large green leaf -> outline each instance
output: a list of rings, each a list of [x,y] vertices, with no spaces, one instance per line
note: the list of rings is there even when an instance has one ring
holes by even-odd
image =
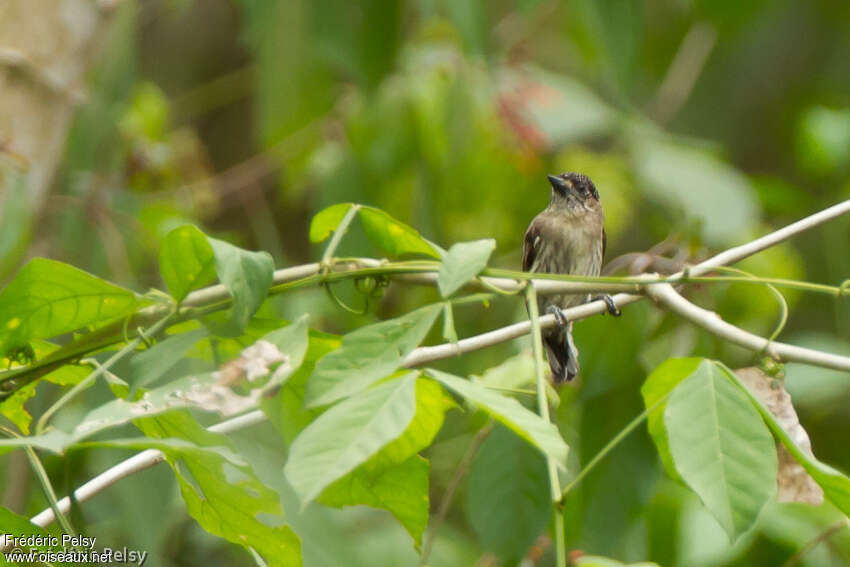
[[[663,465],[669,476],[676,480],[681,480],[670,454],[667,432],[664,425],[664,411],[667,402],[664,398],[668,396],[679,383],[695,372],[702,363],[708,364],[702,358],[672,358],[665,361],[654,370],[647,378],[641,388],[641,392],[647,409],[655,407],[648,415],[648,430],[656,446]]]
[[[753,526],[764,506],[775,497],[777,486],[777,456],[774,440],[752,403],[743,392],[727,379],[717,366],[707,361],[700,364],[698,369],[676,387],[667,402],[664,418],[673,463],[686,484],[694,490],[734,542]]]
[[[561,469],[566,467],[568,447],[555,426],[524,407],[514,399],[502,395],[477,384],[453,375],[432,369],[427,369],[427,373],[443,385],[468,401],[482,408],[503,424],[551,458]]]
[[[36,257],[26,264],[0,294],[0,355],[4,355],[36,338],[48,338],[73,331],[95,323],[99,323],[129,315],[138,307],[139,300],[136,294],[71,266],[60,262]]]
[[[438,286],[441,294],[445,299],[468,282],[476,277],[486,266],[491,254],[497,245],[494,239],[485,239],[471,242],[457,243],[451,247],[443,260],[438,277]]]
[[[366,505],[387,510],[395,516],[413,538],[416,546],[421,545],[422,536],[428,520],[429,507],[428,484],[428,462],[415,454],[430,445],[442,425],[446,409],[453,405],[436,382],[426,379],[418,379],[416,385],[416,412],[413,420],[401,436],[384,447],[367,461],[325,489],[318,500],[325,505],[337,507],[356,505]]]
[[[809,474],[824,491],[825,497],[834,505],[846,515],[850,516],[850,479],[847,475],[820,461],[799,447],[788,433],[761,400],[751,392],[735,373],[721,364],[716,363],[731,380],[744,390],[744,391],[772,431],[793,457]]]
[[[552,512],[551,495],[545,458],[526,442],[505,427],[497,427],[483,443],[471,467],[466,481],[465,500],[465,510],[471,526],[480,539],[483,547],[496,553],[507,563],[512,563],[521,558],[539,535],[547,529]]]
[[[249,252],[223,241],[207,237],[208,241],[212,248],[215,259],[215,269],[219,278],[228,290],[233,300],[232,315],[230,323],[234,328],[228,331],[239,335],[265,299],[273,281],[274,263],[271,255],[266,252]]]
[[[293,567],[302,565],[300,539],[284,522],[279,495],[261,482],[247,464],[239,464],[227,459],[217,451],[180,451],[164,446],[163,451],[177,478],[188,512],[207,531],[237,544],[252,548],[262,555],[270,566]],[[179,438],[204,447],[225,447],[232,451],[236,450],[225,436],[209,432],[185,413],[174,412],[160,417],[139,420],[135,423],[147,436],[160,439]]]
[[[416,373],[410,372],[403,376],[373,387],[345,400],[326,411],[302,431],[292,444],[284,472],[303,504],[310,502],[332,483],[353,470],[403,434],[412,421],[416,412]]]
[[[215,280],[216,270],[215,257],[211,246],[206,236],[196,227],[189,225],[185,225],[170,231],[163,239],[160,245],[159,261],[160,273],[173,298],[178,302],[185,298],[190,291],[206,285]]]
[[[434,304],[416,310],[398,318],[363,327],[345,336],[341,347],[322,358],[317,364],[307,384],[305,401],[307,408],[325,405],[360,391],[400,368],[403,358],[422,342],[441,311],[441,304]]]

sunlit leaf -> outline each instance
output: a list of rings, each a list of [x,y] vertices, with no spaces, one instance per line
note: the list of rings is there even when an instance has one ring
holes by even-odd
[[[466,478],[465,510],[471,526],[480,539],[483,547],[496,553],[506,562],[511,563],[521,558],[537,538],[547,529],[552,511],[551,494],[545,459],[542,454],[505,427],[496,427],[481,446]]]
[[[82,328],[97,322],[102,322],[131,314],[140,304],[136,294],[64,263],[42,258],[35,258],[26,264],[0,294],[0,354],[4,355],[12,349],[19,347],[36,338],[48,338]]]
[[[339,203],[326,208],[321,211],[314,216],[311,222],[309,235],[311,242],[318,243],[328,238],[337,228],[345,216],[354,204],[350,203]]]
[[[437,258],[441,256],[438,250],[430,243],[425,240],[416,230],[392,217],[382,210],[370,207],[362,207],[359,213],[362,225],[367,235],[374,244],[394,256],[398,256],[406,254],[421,254]]]
[[[514,399],[502,395],[473,382],[433,369],[428,369],[427,373],[444,386],[487,412],[500,422],[555,461],[559,467],[565,468],[568,451],[568,447],[555,426],[524,407]]]
[[[686,484],[695,491],[734,542],[753,526],[764,506],[775,497],[777,489],[777,457],[774,441],[758,412],[742,390],[728,380],[713,363],[706,361],[674,389],[663,413],[673,463]]]
[[[341,347],[321,358],[307,384],[305,402],[307,407],[315,407],[328,404],[360,391],[400,368],[403,358],[422,342],[441,311],[441,304],[432,304],[395,319],[384,321],[361,328],[345,336]]]
[[[208,238],[215,257],[215,269],[219,278],[228,290],[233,300],[231,323],[235,326],[234,333],[239,334],[263,302],[273,281],[274,263],[271,255],[266,252],[250,252],[234,246],[226,242],[212,238]]]
[[[4,507],[0,506],[0,525],[3,529],[3,536],[9,538],[33,538],[17,546],[9,540],[10,550],[17,549],[25,552],[29,551],[52,552],[60,553],[66,549],[62,545],[50,546],[51,537],[57,537],[61,545],[61,539],[40,527],[30,522],[28,518],[19,515]],[[70,561],[63,562],[52,562],[51,565],[66,567],[80,564]],[[14,563],[6,561],[0,556],[0,565],[13,565]]]
[[[445,299],[468,282],[476,277],[486,266],[491,254],[497,245],[494,239],[485,239],[472,242],[456,243],[451,247],[443,260],[440,269],[438,279],[438,286],[441,294]]]
[[[370,388],[337,404],[325,412],[303,430],[292,444],[284,472],[303,504],[310,502],[332,483],[365,462],[392,441],[400,437],[409,426],[416,412],[416,373],[411,372],[404,376]]]
[[[215,259],[212,248],[206,236],[194,226],[186,225],[173,230],[164,237],[160,245],[159,261],[160,273],[174,299],[179,302],[191,291],[210,283],[215,279],[216,271]]]
[[[260,481],[248,465],[227,459],[222,451],[188,451],[166,446],[162,449],[177,478],[188,512],[206,531],[240,545],[252,548],[262,555],[270,566],[296,567],[302,564],[300,539],[285,523],[278,494]],[[205,447],[221,447],[236,451],[226,436],[209,432],[187,414],[175,412],[170,414],[137,421],[137,426],[149,437],[162,439],[177,438]]]

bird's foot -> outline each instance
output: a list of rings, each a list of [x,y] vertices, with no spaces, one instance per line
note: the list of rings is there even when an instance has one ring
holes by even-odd
[[[569,322],[562,312],[556,305],[551,305],[546,308],[546,313],[554,315],[554,316],[559,327],[563,327],[567,326]]]
[[[622,313],[617,307],[612,297],[608,294],[604,294],[594,298],[594,300],[602,300],[606,305],[608,313],[615,317],[619,317]]]

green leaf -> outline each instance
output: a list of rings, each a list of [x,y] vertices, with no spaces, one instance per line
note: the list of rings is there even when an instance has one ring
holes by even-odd
[[[302,562],[300,539],[284,522],[279,495],[261,482],[247,464],[234,463],[218,451],[186,451],[164,446],[163,451],[179,482],[181,493],[189,513],[206,531],[240,545],[252,548],[262,555],[269,565],[283,567],[300,566]],[[203,447],[224,447],[233,453],[236,449],[225,436],[209,432],[185,413],[175,412],[158,417],[139,420],[136,424],[147,436],[158,439],[179,438]]]
[[[357,505],[364,505],[389,511],[413,537],[416,548],[419,549],[424,531],[427,526],[429,514],[428,474],[429,462],[417,454],[400,463],[386,466],[372,466],[366,463],[332,484],[321,495],[318,501],[327,506],[338,507]]]
[[[314,216],[311,222],[309,234],[310,241],[314,243],[318,243],[323,241],[329,237],[337,228],[344,217],[354,205],[353,203],[341,203],[325,208]]]
[[[850,515],[850,478],[832,467],[820,461],[800,448],[793,440],[762,401],[750,391],[735,373],[720,363],[716,363],[718,367],[722,369],[729,379],[742,388],[771,430],[794,458],[806,471],[824,491],[825,498],[846,515]]]
[[[649,432],[655,444],[662,462],[668,475],[675,480],[681,481],[670,453],[667,431],[664,425],[664,412],[667,402],[662,400],[671,393],[678,384],[696,371],[700,364],[706,362],[701,358],[672,358],[665,361],[654,370],[647,378],[641,388],[641,393],[647,410],[658,404],[653,411],[649,413],[647,422]]]
[[[446,410],[455,404],[447,397],[438,383],[428,379],[419,379],[416,383],[416,414],[402,436],[388,444],[367,461],[328,487],[318,499],[322,504],[338,507],[362,504],[387,510],[395,516],[413,538],[418,550],[428,519],[428,462],[415,454],[429,446],[442,426]]]
[[[185,225],[170,231],[163,239],[160,246],[159,261],[160,272],[165,283],[173,298],[178,302],[182,301],[190,291],[204,286],[214,281],[216,273],[215,257],[211,246],[206,236],[197,228],[191,225]]]
[[[284,472],[304,506],[316,498],[325,488],[366,461],[388,444],[402,435],[413,420],[416,410],[416,373],[410,372],[403,376],[366,390],[330,408],[304,429],[292,444]]]
[[[54,536],[42,528],[30,522],[28,518],[19,515],[4,507],[0,506],[0,526],[2,526],[2,534],[0,534],[0,544],[3,536],[19,538],[26,538],[33,536],[40,539],[32,539],[34,543],[40,541],[40,545],[25,545],[13,546],[8,550],[17,549],[26,552],[30,550],[46,552],[50,551],[57,552],[62,552],[63,548],[61,536]],[[63,566],[70,566],[76,563],[70,562],[52,562],[51,565]],[[59,544],[55,546],[47,545],[52,537],[57,537]],[[0,565],[13,565],[13,563],[4,561],[0,555]]]
[[[251,318],[263,302],[273,281],[274,263],[271,255],[266,252],[249,252],[223,241],[207,237],[215,257],[215,269],[219,278],[228,290],[233,300],[231,323],[235,328],[230,331],[239,335]]]
[[[551,458],[562,468],[566,467],[568,447],[555,426],[524,407],[518,402],[470,381],[433,369],[427,369],[428,374],[443,385],[470,402],[479,406],[503,424]]]
[[[208,336],[208,330],[202,327],[174,335],[158,343],[151,348],[134,356],[130,364],[130,383],[133,389],[143,387],[157,380],[177,364],[196,343]]]
[[[483,547],[496,553],[507,563],[513,563],[522,557],[539,535],[547,529],[552,512],[551,495],[545,457],[505,427],[496,427],[484,442],[471,466],[466,482],[465,499],[465,511],[470,524],[480,540]]]
[[[32,418],[23,405],[34,396],[39,382],[31,382],[18,390],[8,398],[0,402],[0,414],[4,415],[24,433],[28,434]],[[91,370],[87,367],[69,364],[60,367],[45,376],[41,379],[58,385],[72,385],[76,384],[86,377]],[[29,343],[37,360],[59,349],[59,347],[44,340],[34,340]],[[15,368],[18,364],[13,362],[11,367]]]
[[[426,240],[413,228],[395,219],[385,212],[379,209],[363,206],[359,212],[360,218],[365,232],[373,243],[393,256],[398,256],[406,254],[421,254],[440,259],[441,254],[431,243]]]
[[[442,262],[438,278],[438,286],[442,297],[446,298],[474,278],[485,268],[490,257],[496,246],[495,239],[485,239],[476,241],[454,244],[449,250]]]
[[[133,313],[139,304],[136,294],[71,266],[60,262],[36,257],[26,264],[0,294],[0,355],[4,355],[13,349],[19,347],[36,338],[48,338],[73,331],[92,324],[122,317]]]
[[[676,387],[668,400],[664,415],[671,454],[675,466],[685,483],[694,490],[727,533],[733,542],[753,526],[764,506],[775,497],[777,486],[777,454],[773,438],[753,405],[744,393],[726,378],[716,365],[705,360],[698,369]]]
[[[442,304],[432,304],[395,319],[384,321],[361,328],[345,336],[341,347],[322,358],[318,363],[307,384],[305,402],[308,408],[322,406],[358,392],[399,369],[404,358],[423,341],[442,309]]]

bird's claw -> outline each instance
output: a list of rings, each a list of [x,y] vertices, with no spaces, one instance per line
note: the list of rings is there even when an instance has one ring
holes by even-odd
[[[606,305],[608,313],[615,317],[619,317],[622,313],[617,307],[612,297],[607,294],[603,294],[593,299],[602,300]]]
[[[562,311],[558,307],[554,305],[547,306],[546,312],[554,316],[559,327],[564,327],[569,323]]]

